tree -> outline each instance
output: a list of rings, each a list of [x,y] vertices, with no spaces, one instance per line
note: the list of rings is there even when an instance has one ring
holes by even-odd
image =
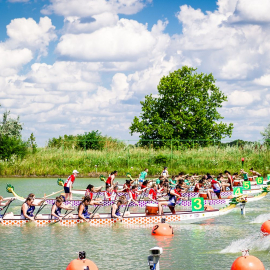
[[[3,119],[0,123],[0,159],[10,159],[12,155],[23,158],[26,155],[27,151],[27,143],[22,141],[21,137],[22,125],[19,120],[18,116],[17,119],[12,119],[10,116],[10,111],[6,111],[3,115]]]
[[[263,137],[263,139],[266,144],[270,144],[270,124],[268,124],[268,126],[263,130],[265,131],[261,132],[261,134]]]
[[[158,97],[153,97],[152,94],[145,96],[145,101],[141,101],[142,111],[140,118],[135,116],[130,127],[131,134],[140,133],[140,144],[147,145],[149,141],[174,139],[175,140],[220,140],[227,136],[231,136],[233,128],[233,123],[228,125],[219,121],[223,118],[216,109],[222,107],[222,103],[228,99],[219,89],[215,84],[215,80],[212,74],[202,74],[195,73],[196,69],[185,66],[180,69],[171,73],[167,76],[162,77],[158,86]],[[156,145],[161,146],[167,143],[160,141]]]
[[[32,149],[32,153],[35,154],[37,151],[37,145],[36,140],[33,133],[31,133],[30,138],[29,136],[28,143],[27,141],[29,147]]]

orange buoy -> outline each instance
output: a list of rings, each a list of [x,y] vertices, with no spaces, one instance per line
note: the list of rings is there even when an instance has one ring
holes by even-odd
[[[236,259],[233,263],[231,267],[231,270],[265,270],[263,263],[256,257],[254,256],[250,256],[247,249],[246,251],[242,251],[242,256]]]
[[[269,235],[270,233],[270,220],[267,220],[269,221],[265,221],[262,225],[261,228],[261,232],[265,235]]]
[[[74,260],[70,262],[66,269],[67,270],[98,270],[98,268],[95,264],[95,263],[90,260],[86,259],[86,255],[85,251],[81,251],[83,252],[79,252],[79,258]]]
[[[67,266],[66,270],[82,270],[86,269],[93,270],[98,270],[98,268],[95,264],[95,263],[90,260],[86,259],[80,260],[81,259],[76,259],[72,261],[71,261],[69,265]]]
[[[165,223],[166,219],[164,218],[162,218],[161,221],[161,223],[159,223],[153,227],[152,231],[152,235],[165,236],[172,236],[174,234],[173,229],[168,223]]]

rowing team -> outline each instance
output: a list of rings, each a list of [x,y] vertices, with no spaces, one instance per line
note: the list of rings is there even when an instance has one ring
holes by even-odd
[[[102,202],[93,199],[89,196],[85,196],[82,200],[78,207],[78,218],[87,221],[91,219],[100,217],[98,213],[96,213]],[[32,193],[30,193],[25,201],[22,205],[21,210],[21,219],[30,220],[34,221],[38,217],[37,215],[46,204],[44,204],[45,200],[35,202],[35,195]],[[56,202],[52,205],[51,212],[51,219],[54,219],[60,221],[67,216],[72,217],[68,215],[75,209],[68,205],[64,205],[65,197],[61,195],[62,196],[56,197]],[[173,214],[175,214],[175,206],[179,199],[184,199],[181,194],[181,187],[177,185],[174,189],[170,190],[168,194],[170,200],[166,201],[158,201],[159,211],[160,216],[163,212],[163,205],[167,205]],[[111,210],[111,218],[118,218],[122,219],[122,216],[129,216],[130,212],[127,211],[130,203],[133,199],[126,201],[126,197],[122,196],[112,205]],[[0,196],[0,205],[5,207],[9,205],[13,199],[5,200]],[[89,212],[88,207],[90,205],[97,205],[95,209],[92,213]],[[122,204],[127,204],[123,214],[119,211]],[[61,213],[62,209],[66,210],[67,212],[70,211],[69,213],[64,215]],[[34,213],[36,206],[40,206],[40,208],[34,216]],[[5,216],[3,215],[1,219]]]

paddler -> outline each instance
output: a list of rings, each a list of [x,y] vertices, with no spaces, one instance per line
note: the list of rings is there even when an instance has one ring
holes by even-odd
[[[233,191],[233,179],[229,171],[227,170],[224,171],[224,172],[228,178],[228,182],[230,185],[230,191]]]
[[[87,219],[91,219],[93,217],[99,217],[99,215],[98,213],[94,214],[94,216],[89,212],[88,211],[88,206],[92,204],[94,204],[89,196],[85,196],[80,204],[78,208],[78,216],[81,220],[82,219],[87,222]]]
[[[253,167],[248,170],[252,173],[253,179],[254,180],[258,177],[262,176],[261,175],[260,173],[255,171],[253,168]]]
[[[2,211],[4,207],[6,207],[9,203],[15,199],[16,198],[6,198],[4,199],[1,195],[0,198],[0,211]],[[0,223],[1,221],[3,217],[4,216],[0,214]]]
[[[157,194],[158,190],[157,189],[157,185],[155,184],[153,184],[149,192],[148,197],[150,200],[155,201],[157,200]]]
[[[211,185],[213,190],[213,194],[214,192],[218,198],[219,199],[221,199],[221,194],[220,196],[221,188],[221,184],[219,182],[212,178],[211,181]]]
[[[120,198],[117,202],[112,205],[111,210],[111,218],[117,218],[122,219],[121,213],[120,210],[121,204],[122,206],[125,202],[123,198]]]
[[[117,171],[113,171],[109,176],[106,181],[106,186],[114,187],[112,186],[114,185],[113,182],[115,180],[115,176],[116,177],[118,172]]]
[[[126,180],[126,183],[124,183],[123,188],[123,192],[129,192],[131,188],[131,186],[134,181],[135,180]]]
[[[175,188],[176,189],[171,189],[169,193],[168,192],[169,200],[170,201],[162,201],[158,202],[159,211],[159,215],[163,214],[163,205],[167,205],[173,214],[175,214],[175,206],[178,199],[186,200],[186,198],[182,197],[181,193],[181,188],[178,184]]]
[[[106,187],[105,196],[105,200],[111,201],[112,195],[112,188],[108,186]]]
[[[28,219],[34,221],[34,214],[33,214],[35,210],[35,206],[38,206],[42,204],[44,202],[42,201],[38,202],[40,203],[34,203],[35,197],[36,196],[31,196],[33,197],[27,197],[26,201],[22,204],[21,211],[21,219]]]
[[[145,168],[145,170],[139,174],[139,181],[138,179],[139,183],[143,183],[144,182],[146,177],[147,177],[148,169],[149,168]]]
[[[174,175],[169,179],[169,183],[170,187],[175,187],[177,185],[177,181],[175,176]]]
[[[61,211],[62,209],[66,210],[70,210],[73,208],[70,208],[70,207],[63,204],[63,200],[62,197],[56,197],[56,201],[53,204],[51,210],[51,218],[53,219],[57,219],[61,221],[62,219],[61,215]]]
[[[68,200],[68,197],[71,201],[72,199],[72,188],[75,181],[75,179],[79,172],[77,170],[73,170],[73,171],[72,175],[69,176],[65,182],[64,187],[65,195],[65,199]]]
[[[93,199],[93,195],[95,195],[93,193],[101,192],[102,188],[103,188],[102,186],[98,187],[94,187],[93,185],[89,184],[86,189],[85,196],[88,196],[92,199],[91,200]],[[101,200],[99,199],[98,199],[96,200]]]
[[[137,199],[138,195],[142,193],[142,191],[138,191],[137,188],[137,187],[135,184],[134,187],[133,185],[129,191],[129,195],[130,201],[132,201],[137,205],[139,205],[137,201]]]

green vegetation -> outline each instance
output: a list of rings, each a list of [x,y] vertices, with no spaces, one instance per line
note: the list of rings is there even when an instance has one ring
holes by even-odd
[[[158,98],[151,95],[145,97],[145,101],[141,101],[142,111],[140,118],[135,117],[130,127],[131,133],[139,133],[141,139],[139,145],[148,145],[151,141],[155,141],[155,147],[170,145],[171,142],[166,140],[174,139],[173,143],[179,140],[201,140],[201,144],[207,145],[212,140],[220,141],[221,139],[232,135],[233,123],[228,125],[219,121],[223,118],[216,109],[222,107],[222,102],[227,101],[227,97],[223,94],[215,84],[215,80],[212,74],[202,74],[195,73],[196,69],[185,66],[180,69],[171,73],[167,76],[162,77],[158,86]]]
[[[175,174],[182,171],[186,173],[196,173],[200,174],[208,172],[214,174],[222,172],[227,169],[233,173],[240,170],[241,166],[241,157],[245,158],[244,170],[248,170],[251,167],[265,175],[270,172],[270,149],[265,145],[253,143],[242,146],[228,146],[223,145],[206,147],[182,148],[177,150],[168,148],[156,149],[144,147],[138,147],[131,145],[116,148],[112,147],[105,150],[84,150],[68,149],[45,147],[47,148],[38,148],[36,154],[29,154],[23,159],[10,158],[10,160],[0,162],[0,175],[5,176],[11,176],[15,175],[24,176],[65,176],[70,174],[72,170],[77,169],[82,177],[96,177],[100,174],[108,175],[112,170],[119,170],[119,176],[124,176],[127,172],[131,173],[133,177],[137,177],[142,170],[149,167],[149,175],[159,175],[163,166],[168,166],[170,174]]]

